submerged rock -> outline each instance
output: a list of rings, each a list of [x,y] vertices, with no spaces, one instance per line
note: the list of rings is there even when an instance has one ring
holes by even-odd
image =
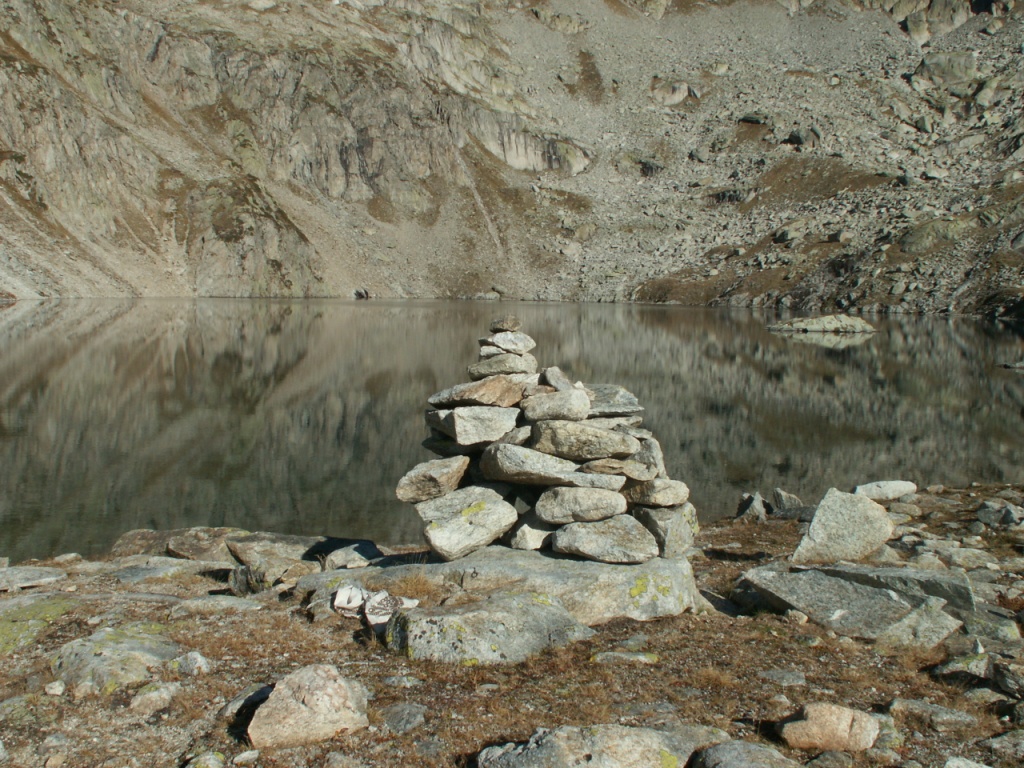
[[[850,334],[875,333],[875,328],[863,318],[846,315],[827,315],[822,317],[796,319],[769,326],[769,330],[775,333],[786,334],[822,333],[835,334]]]
[[[424,579],[444,594],[478,598],[505,593],[544,593],[557,598],[580,623],[593,626],[621,617],[644,620],[677,615],[704,605],[695,583],[691,566],[686,559],[669,560],[654,558],[640,565],[618,565],[578,560],[532,551],[522,551],[492,545],[453,562],[428,565],[403,565],[384,568],[374,566],[356,571],[327,572],[303,577],[296,586],[297,594],[309,596],[310,610],[329,603],[332,592],[345,583],[372,583],[377,587],[398,593],[405,578]]]

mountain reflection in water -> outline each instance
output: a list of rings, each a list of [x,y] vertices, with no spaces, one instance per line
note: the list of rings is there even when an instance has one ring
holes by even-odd
[[[742,492],[782,487],[813,503],[828,489],[883,478],[911,479],[919,483],[1024,482],[1024,375],[998,368],[998,363],[1022,358],[1021,338],[996,326],[967,319],[878,319],[879,333],[854,347],[825,348],[770,335],[759,316],[674,307],[443,302],[114,301],[74,300],[10,305],[0,311],[0,550],[14,561],[72,551],[97,555],[129,528],[234,525],[245,529],[369,538],[388,544],[420,541],[420,524],[412,508],[395,501],[393,488],[404,471],[433,456],[419,445],[427,432],[421,419],[428,395],[466,379],[465,366],[476,359],[477,341],[492,317],[514,312],[538,342],[537,359],[586,382],[623,384],[646,406],[645,423],[663,443],[669,474],[690,484],[692,499],[704,520],[733,514]]]

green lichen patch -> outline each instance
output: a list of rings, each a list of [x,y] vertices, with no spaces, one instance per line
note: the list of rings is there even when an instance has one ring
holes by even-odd
[[[54,621],[75,608],[76,600],[61,596],[55,596],[16,602],[6,606],[0,612],[0,654],[7,654],[31,644],[37,640]]]

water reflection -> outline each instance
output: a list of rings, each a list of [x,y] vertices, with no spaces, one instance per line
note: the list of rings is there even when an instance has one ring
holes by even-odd
[[[688,483],[705,519],[732,513],[742,491],[782,486],[813,501],[829,487],[899,476],[919,483],[1024,482],[1024,376],[996,365],[1022,356],[1019,338],[996,327],[967,320],[886,319],[872,339],[854,347],[822,348],[771,335],[757,316],[680,308],[609,305],[197,301],[78,301],[11,305],[0,314],[0,553],[18,559],[67,551],[100,552],[128,528],[206,525],[371,538],[390,544],[420,539],[416,514],[393,498],[394,483],[409,467],[427,458],[421,415],[428,394],[465,379],[465,366],[475,359],[476,340],[494,315],[513,310],[538,342],[537,358],[586,381],[622,383],[647,405],[646,423],[663,442],[670,474]]]

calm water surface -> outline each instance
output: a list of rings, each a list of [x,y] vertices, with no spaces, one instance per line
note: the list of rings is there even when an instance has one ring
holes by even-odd
[[[413,509],[394,500],[393,487],[406,469],[433,456],[419,445],[427,433],[421,417],[428,395],[462,380],[491,317],[512,311],[538,341],[537,359],[588,383],[622,383],[646,405],[645,423],[663,443],[670,475],[690,484],[692,499],[705,520],[732,514],[742,492],[782,487],[814,502],[828,489],[886,477],[930,483],[1024,482],[1024,376],[999,368],[997,363],[1024,358],[1022,338],[1008,329],[965,319],[883,319],[878,334],[853,347],[830,349],[768,334],[763,316],[670,307],[461,303],[80,300],[12,305],[0,310],[0,551],[16,561],[66,552],[100,553],[129,528],[229,525],[255,530],[371,538],[386,544],[420,541],[420,525]]]

